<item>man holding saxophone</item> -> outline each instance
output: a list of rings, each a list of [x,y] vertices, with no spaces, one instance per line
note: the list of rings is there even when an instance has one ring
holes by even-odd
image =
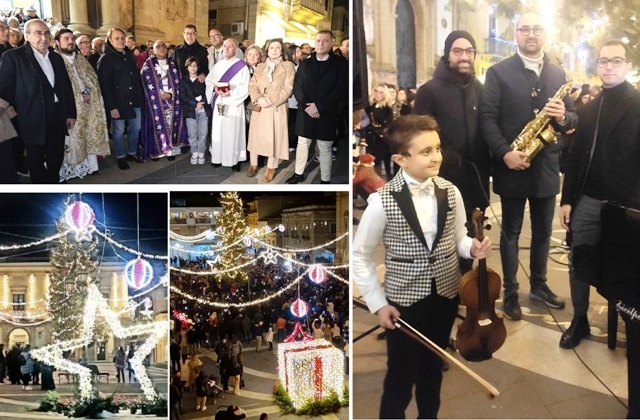
[[[526,13],[519,18],[516,27],[517,52],[513,56],[494,65],[488,70],[480,105],[479,122],[482,134],[492,154],[494,192],[501,196],[502,214],[502,225],[500,243],[504,288],[504,312],[507,318],[518,321],[522,315],[518,299],[518,282],[516,276],[518,265],[518,241],[523,221],[525,205],[529,202],[531,222],[530,290],[529,297],[543,302],[552,308],[563,308],[565,303],[548,288],[546,281],[548,252],[555,206],[555,198],[559,191],[559,146],[548,138],[542,142],[543,148],[533,157],[528,148],[512,148],[512,143],[522,131],[525,143],[540,141],[524,127],[551,125],[555,131],[564,132],[577,126],[577,114],[571,99],[558,92],[566,83],[565,73],[559,66],[552,64],[543,51],[546,35],[542,18],[535,13]]]

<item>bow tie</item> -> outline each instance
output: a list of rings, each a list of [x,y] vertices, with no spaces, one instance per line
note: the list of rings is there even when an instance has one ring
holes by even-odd
[[[417,194],[423,192],[429,195],[435,195],[435,186],[433,181],[430,177],[429,179],[422,183],[412,182],[410,186],[412,193]]]

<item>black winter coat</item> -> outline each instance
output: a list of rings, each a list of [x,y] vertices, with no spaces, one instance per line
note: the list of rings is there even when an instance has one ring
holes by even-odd
[[[135,58],[130,49],[125,47],[124,53],[118,52],[108,39],[105,44],[105,54],[101,56],[98,62],[98,77],[104,101],[105,109],[108,115],[112,109],[118,109],[120,116],[118,119],[132,119],[136,117],[134,108],[144,108],[144,93],[142,89],[142,82]]]
[[[340,101],[348,97],[348,65],[346,60],[333,54],[329,54],[328,62],[326,66],[319,65],[314,52],[310,57],[301,62],[296,73],[293,92],[298,103],[298,109],[294,134],[312,139],[331,141],[335,140],[337,128],[337,118]],[[320,118],[311,118],[305,111],[306,103],[315,103],[320,114]]]
[[[640,137],[640,93],[627,81],[611,89],[604,89],[600,95],[580,109],[578,127],[572,139],[572,145],[562,190],[561,205],[569,204],[575,207],[582,192],[582,186],[586,176],[593,141],[600,102],[603,101],[597,140],[598,147],[605,147],[606,156],[603,160],[602,173],[596,176],[602,179],[604,197],[594,197],[619,203],[625,206],[640,209]]]
[[[439,124],[443,159],[440,176],[450,181],[458,187],[464,200],[466,210],[468,214],[476,207],[484,209],[488,206],[490,159],[488,147],[481,137],[478,127],[478,109],[482,91],[482,85],[473,75],[465,79],[454,73],[447,67],[445,62],[442,58],[436,68],[434,77],[419,88],[415,98],[414,113],[420,115],[432,115]]]
[[[540,77],[530,70],[526,69],[518,53],[492,66],[487,72],[480,106],[479,121],[481,133],[492,154],[494,192],[505,197],[518,198],[542,198],[556,195],[559,191],[559,157],[560,145],[552,144],[544,148],[534,159],[528,169],[520,171],[510,170],[503,161],[504,155],[511,150],[510,144],[530,120],[534,119],[537,111],[543,109],[549,98],[553,97],[566,80],[563,70],[558,66],[550,63],[545,55]],[[553,120],[552,125],[556,131],[564,132],[575,127],[578,122],[574,104],[570,97],[564,97],[566,122],[562,128]]]
[[[45,145],[45,119],[44,94],[40,79],[37,72],[38,61],[34,55],[34,51],[29,43],[25,43],[22,47],[10,49],[3,53],[0,59],[0,97],[12,104],[18,114],[17,119],[20,129],[21,137],[26,144],[35,145]],[[55,82],[54,91],[61,105],[64,118],[60,118],[60,124],[65,133],[67,132],[66,125],[66,118],[76,119],[76,110],[71,82],[62,57],[49,48],[48,56],[53,68],[55,76]]]
[[[192,82],[189,75],[187,74],[180,79],[180,98],[182,105],[182,110],[184,118],[189,118],[196,119],[196,110],[195,108],[198,102],[195,98],[199,95],[203,96],[200,101],[204,103],[204,108],[208,118],[211,118],[211,106],[207,103],[206,92],[206,86],[204,83],[200,83],[197,79]]]
[[[195,57],[198,61],[198,74],[203,74],[208,75],[209,71],[208,64],[208,53],[206,47],[202,46],[197,40],[191,45],[187,45],[186,42],[174,49],[174,61],[176,62],[179,71],[181,75],[189,75],[185,65],[186,60],[191,56]]]

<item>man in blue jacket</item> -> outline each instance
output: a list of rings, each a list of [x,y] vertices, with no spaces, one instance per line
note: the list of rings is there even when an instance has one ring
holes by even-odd
[[[555,131],[564,132],[575,127],[577,123],[575,108],[570,98],[558,99],[552,97],[567,82],[564,72],[559,66],[552,64],[543,51],[546,35],[542,18],[534,13],[526,13],[519,18],[516,27],[517,52],[513,56],[494,65],[488,70],[480,106],[479,124],[483,136],[493,156],[493,170],[494,192],[501,196],[502,214],[502,226],[500,244],[504,286],[504,312],[508,319],[519,320],[522,314],[518,300],[518,282],[516,276],[518,265],[518,241],[522,227],[525,205],[529,201],[531,223],[530,290],[529,297],[543,302],[552,308],[564,308],[564,301],[550,290],[546,281],[548,252],[556,197],[559,191],[559,146],[553,143],[543,149],[530,163],[526,161],[527,153],[513,150],[510,145],[523,128],[542,110],[546,112]]]

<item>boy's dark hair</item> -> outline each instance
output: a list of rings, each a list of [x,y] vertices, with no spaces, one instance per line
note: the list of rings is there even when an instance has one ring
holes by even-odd
[[[399,117],[385,128],[385,139],[392,154],[407,155],[408,148],[411,140],[422,132],[438,131],[439,127],[435,119],[428,115],[414,115],[413,114]]]

